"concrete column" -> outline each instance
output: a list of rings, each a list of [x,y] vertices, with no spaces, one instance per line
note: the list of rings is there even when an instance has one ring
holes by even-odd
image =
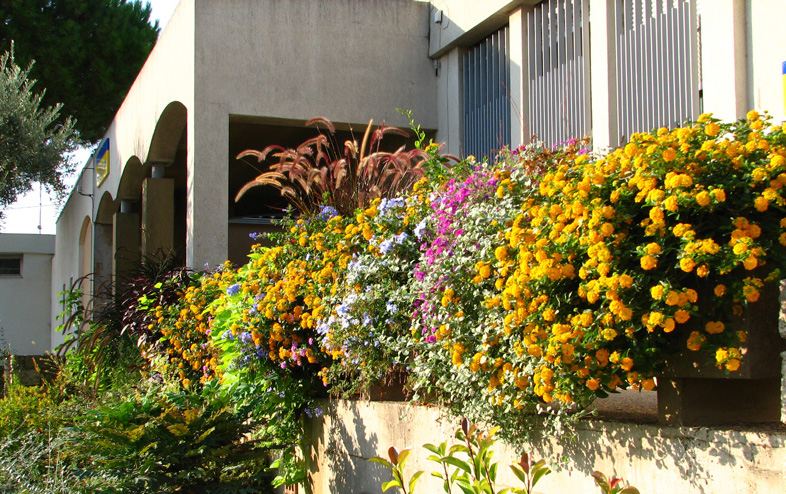
[[[438,60],[439,66],[437,86],[439,129],[436,140],[437,142],[446,144],[443,152],[461,157],[463,149],[462,142],[463,136],[462,95],[461,60],[461,48],[454,48]]]
[[[529,114],[529,91],[528,36],[526,18],[526,12],[522,9],[518,9],[509,16],[510,56],[510,88],[511,122],[511,150],[523,144],[528,144],[532,133],[530,129]]]
[[[592,101],[592,136],[594,148],[599,149],[608,148],[619,144],[617,108],[617,88],[616,79],[617,75],[616,60],[615,25],[615,0],[590,0],[590,40],[591,74],[590,78]]]
[[[171,252],[174,247],[174,180],[162,178],[148,178],[143,181],[142,192],[142,254],[147,257]]]
[[[110,301],[112,277],[113,255],[113,226],[110,224],[100,223],[96,223],[94,233],[94,277],[93,281],[94,285],[93,293],[96,295],[97,301],[106,302]]]
[[[128,280],[128,274],[134,270],[139,264],[140,260],[141,245],[140,238],[140,217],[138,213],[121,211],[114,215],[113,248],[114,256],[112,270],[116,285],[122,284]]]
[[[732,121],[744,116],[750,108],[747,99],[747,46],[745,0],[715,0],[711,2],[705,2],[701,15],[702,74],[704,112],[712,112],[717,117],[727,121]]]
[[[186,265],[196,269],[202,269],[206,263],[214,267],[228,259],[228,211],[229,199],[228,184],[229,128],[229,109],[221,105],[202,101],[195,104],[202,109],[196,113],[189,111],[187,180],[188,194],[187,200]]]

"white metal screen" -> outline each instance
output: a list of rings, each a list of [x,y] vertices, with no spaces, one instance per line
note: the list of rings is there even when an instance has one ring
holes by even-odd
[[[581,138],[590,131],[590,105],[588,5],[589,0],[548,0],[542,2],[527,14],[526,21],[528,41],[529,119],[530,132],[548,144],[554,144],[566,141],[571,138]]]
[[[618,135],[624,138],[634,132],[648,131],[660,126],[674,126],[697,117],[699,112],[699,92],[697,35],[698,23],[695,0],[616,0],[616,36],[618,111]]]
[[[464,130],[463,149],[464,155],[491,156],[494,151],[510,144],[510,107],[509,90],[510,84],[509,51],[509,28],[505,26],[468,50],[462,60]]]

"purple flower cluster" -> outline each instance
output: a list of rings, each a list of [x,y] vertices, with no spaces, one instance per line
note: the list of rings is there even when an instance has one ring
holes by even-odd
[[[431,240],[424,243],[420,248],[424,253],[422,263],[415,267],[414,277],[421,282],[425,281],[429,273],[437,272],[450,273],[451,269],[441,269],[440,265],[457,255],[457,249],[461,248],[462,236],[466,233],[462,226],[466,217],[465,212],[480,201],[488,200],[493,194],[499,182],[488,169],[479,167],[463,182],[452,180],[447,183],[440,194],[432,202],[433,212],[428,222],[433,226],[433,235]],[[434,334],[437,328],[425,323],[436,314],[437,308],[431,301],[440,299],[438,295],[450,284],[447,276],[443,276],[431,282],[427,289],[428,293],[421,293],[415,304],[414,318],[422,318],[423,325],[422,333],[428,343],[436,341]],[[418,225],[421,232],[425,229]]]

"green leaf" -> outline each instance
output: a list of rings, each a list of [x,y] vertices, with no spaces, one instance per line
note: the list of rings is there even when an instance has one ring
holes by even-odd
[[[424,448],[429,451],[436,454],[440,455],[444,454],[444,451],[440,451],[440,449],[432,444],[428,443],[430,444],[424,444],[423,447]]]
[[[394,479],[393,480],[383,483],[381,487],[383,492],[386,491],[392,487],[401,487],[401,485],[398,480]]]
[[[543,467],[536,470],[533,468],[532,484],[533,486],[544,476],[551,473],[551,469],[547,467]]]
[[[608,481],[606,477],[602,472],[598,471],[594,471],[591,475],[594,479],[596,483],[601,489],[605,493],[610,493],[610,487]]]
[[[489,471],[489,478],[492,483],[496,482],[496,478],[498,466],[498,463],[495,463],[490,466]]]
[[[626,487],[620,491],[619,490],[619,494],[640,494],[639,490],[635,487],[631,486],[627,486],[629,487]]]
[[[458,483],[459,488],[463,491],[464,494],[476,494],[476,492],[470,485],[461,483]]]
[[[510,466],[511,469],[516,476],[522,483],[526,485],[527,483],[527,476],[525,472],[519,466],[514,464]]]
[[[383,465],[388,468],[392,469],[394,466],[392,463],[385,459],[380,457],[373,457],[368,459],[368,461],[376,463]],[[281,460],[276,460],[279,461]]]
[[[451,455],[452,454],[458,452],[469,454],[469,450],[466,446],[459,444],[458,444],[451,446],[451,447],[449,451]]]
[[[410,479],[409,484],[409,493],[412,494],[414,491],[416,485],[419,480],[423,474],[425,472],[421,471],[417,471]]]
[[[406,448],[402,450],[401,450],[398,455],[398,460],[397,464],[402,470],[408,458],[411,453],[411,448]]]
[[[443,462],[458,468],[468,473],[472,473],[472,469],[468,463],[458,458],[451,456],[443,458]]]

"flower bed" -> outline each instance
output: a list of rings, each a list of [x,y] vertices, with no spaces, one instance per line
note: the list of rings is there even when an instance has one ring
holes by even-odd
[[[171,310],[159,309],[168,336],[160,341],[173,364],[201,372],[203,382],[220,376],[225,384],[250,383],[290,404],[295,413],[324,387],[351,395],[387,378],[388,372],[408,372],[414,400],[432,399],[471,419],[510,424],[535,411],[560,415],[582,409],[594,399],[623,388],[654,389],[669,357],[686,348],[725,373],[740,372],[748,331],[729,323],[757,303],[765,287],[782,277],[786,231],[783,188],[786,183],[786,138],[782,129],[752,111],[745,120],[725,125],[707,115],[684,127],[631,135],[629,144],[601,156],[590,155],[579,141],[554,150],[537,145],[503,154],[496,163],[478,164],[472,158],[449,170],[433,145],[426,147],[428,177],[400,196],[374,199],[351,216],[339,216],[329,204],[314,214],[287,220],[273,248],[255,246],[246,265],[204,277],[201,285],[188,289],[174,325],[166,322]],[[188,350],[176,345],[188,340]]]

